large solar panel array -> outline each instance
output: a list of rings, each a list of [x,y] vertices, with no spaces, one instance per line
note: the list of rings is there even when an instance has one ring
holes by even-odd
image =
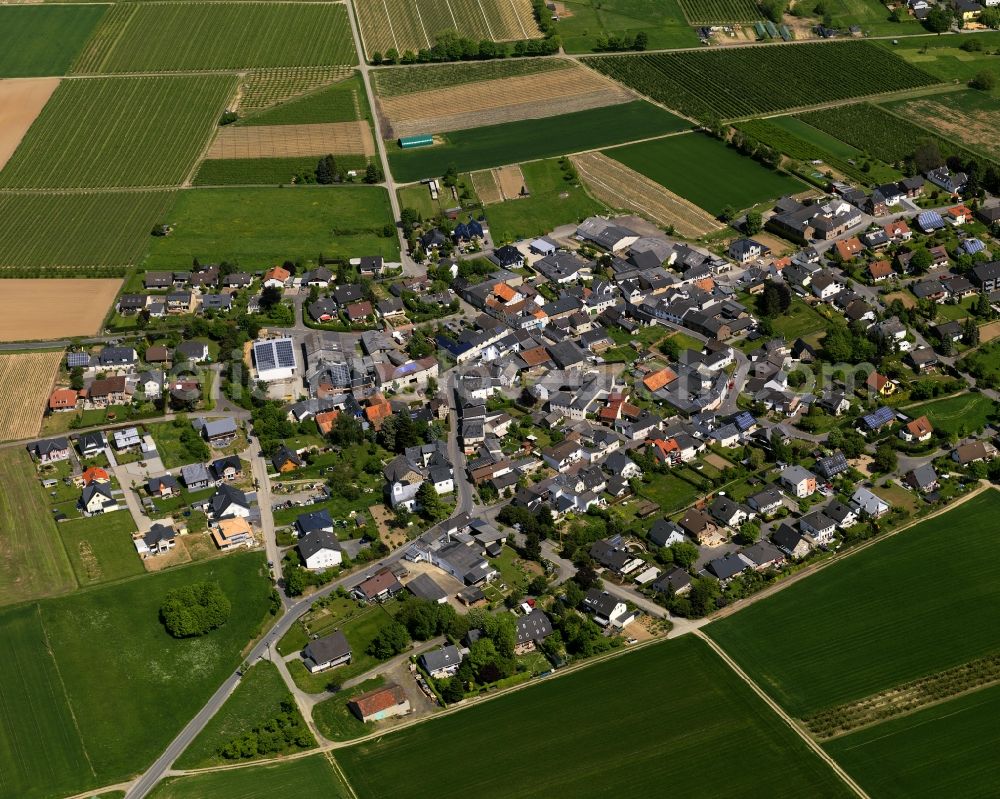
[[[287,338],[257,342],[254,346],[254,355],[258,371],[262,372],[278,368],[285,369],[293,369],[295,365],[294,346],[292,340]]]
[[[293,345],[291,339],[281,339],[274,341],[274,349],[276,356],[278,368],[294,368],[295,364]]]

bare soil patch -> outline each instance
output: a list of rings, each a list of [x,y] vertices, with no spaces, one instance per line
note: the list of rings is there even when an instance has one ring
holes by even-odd
[[[0,169],[2,169],[17,148],[23,137],[50,97],[59,83],[60,78],[23,78],[0,80]]]
[[[899,300],[905,308],[914,308],[917,304],[916,300],[909,292],[899,291],[885,295],[884,299],[886,304],[890,303],[894,300]]]
[[[36,436],[39,431],[49,395],[53,389],[56,375],[63,355],[62,350],[53,352],[0,354],[0,405],[0,440],[15,440]]]
[[[690,238],[697,238],[722,227],[721,223],[705,210],[671,192],[648,178],[618,162],[599,153],[586,153],[570,157],[591,192],[600,200],[613,207],[633,210],[664,226],[672,226],[680,235]]]
[[[573,67],[534,74],[479,82],[391,97],[380,97],[380,105],[396,137],[431,131],[442,132],[527,119],[548,117],[605,106],[624,103],[636,99],[630,91],[589,69],[574,65]]]
[[[980,344],[986,343],[1000,336],[1000,321],[993,321],[979,327]]]
[[[522,171],[519,165],[513,165],[500,168],[495,170],[496,176],[496,181],[499,185],[503,198],[508,200],[517,198],[521,196],[521,191],[526,185]]]
[[[0,342],[50,339],[96,334],[121,286],[120,279],[11,279],[2,281],[0,295]]]
[[[486,205],[498,203],[503,201],[503,195],[497,183],[493,169],[488,170],[483,170],[471,173],[471,177],[475,191],[480,200]]]
[[[709,453],[704,458],[705,462],[714,467],[720,470],[724,470],[733,466],[733,464],[724,458],[714,453]]]
[[[295,125],[255,126],[228,126],[220,130],[205,156],[210,159],[243,159],[311,156],[322,156],[328,154],[360,154],[371,157],[376,152],[368,124],[363,121],[349,122]]]
[[[997,142],[997,132],[1000,128],[1000,111],[977,110],[964,112],[951,106],[928,99],[915,99],[899,106],[895,109],[915,122],[938,131],[947,138],[994,155],[1000,153],[1000,147]]]

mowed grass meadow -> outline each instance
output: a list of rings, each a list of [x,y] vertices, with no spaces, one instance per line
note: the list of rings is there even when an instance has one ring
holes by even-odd
[[[848,797],[850,791],[700,639],[687,636],[561,675],[463,711],[337,751],[335,755],[355,793],[362,798],[392,796],[403,786],[409,799],[465,797],[593,797],[614,795],[657,796],[668,793],[678,796],[760,797],[764,785],[768,797]]]
[[[285,67],[356,63],[356,53],[351,37],[346,11],[342,5],[323,3],[123,3],[115,5],[73,67],[76,73],[116,73]]]
[[[58,76],[66,73],[77,53],[107,10],[108,6],[96,5],[33,5],[0,6],[0,78],[47,76]]]
[[[996,796],[1000,778],[1000,723],[1000,686],[994,685],[836,739],[824,745],[824,749],[835,758],[870,795],[882,799],[939,799],[950,795],[967,799],[989,799]]]
[[[805,185],[787,174],[766,168],[750,158],[741,155],[718,140],[702,134],[690,134],[634,144],[607,150],[606,155],[641,173],[673,192],[717,216],[727,205],[740,210],[763,201],[804,190]]]
[[[398,260],[399,249],[387,193],[383,187],[351,186],[272,188],[230,188],[192,189],[181,192],[174,208],[166,214],[165,221],[174,226],[171,235],[152,239],[144,264],[149,269],[173,269],[196,258],[205,263],[228,260],[244,267],[267,267],[287,259],[314,259],[320,254],[329,257],[354,257],[380,254],[390,260]],[[384,236],[386,224],[391,228],[391,236]]]
[[[67,80],[61,83],[0,174],[0,188],[86,188],[168,186],[181,184],[191,171],[236,85],[235,76],[125,77]]]
[[[996,519],[1000,509],[1000,492],[991,489],[942,515],[926,521],[828,567],[813,576],[704,629],[766,690],[793,715],[804,717],[822,709],[858,699],[994,652],[1000,647],[1000,627],[995,622],[1000,605],[1000,576],[989,557],[1000,540]]]
[[[541,119],[534,119],[451,132],[445,135],[446,143],[404,151],[394,145],[389,145],[390,168],[398,180],[408,182],[441,175],[453,164],[459,171],[469,171],[604,147],[627,141],[673,133],[688,128],[690,123],[658,107],[643,101],[627,103]]]
[[[150,191],[146,192],[96,192],[65,194],[18,193],[0,193],[0,277],[5,269],[28,271],[35,276],[43,272],[55,272],[71,278],[75,269],[101,267],[106,272],[120,274],[144,252],[153,225],[161,221],[163,214],[173,201],[173,192]]]
[[[269,605],[270,589],[261,553],[245,553],[148,575],[83,592],[0,611],[0,682],[5,700],[0,706],[0,798],[29,799],[69,794],[128,778],[150,764],[239,662],[241,649],[259,631]],[[205,580],[217,580],[233,604],[232,616],[222,628],[196,639],[176,640],[167,634],[159,620],[159,609],[169,589]]]
[[[63,593],[77,588],[74,573],[29,455],[25,449],[16,447],[0,450],[0,482],[3,486],[0,496],[0,606]]]
[[[948,431],[961,437],[981,430],[997,412],[997,404],[981,393],[968,393],[935,400],[923,404],[906,407],[905,412],[914,419],[926,415],[934,428]]]
[[[272,799],[276,797],[315,796],[325,799],[348,799],[352,796],[337,775],[327,755],[319,755],[288,761],[280,764],[227,771],[211,772],[187,777],[169,778],[159,784],[150,795],[150,799]]]

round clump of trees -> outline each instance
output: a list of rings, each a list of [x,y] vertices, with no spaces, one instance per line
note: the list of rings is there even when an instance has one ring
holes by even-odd
[[[206,581],[171,590],[167,595],[160,611],[160,617],[168,633],[176,638],[186,638],[200,636],[225,624],[229,617],[232,609],[231,603],[217,582]]]

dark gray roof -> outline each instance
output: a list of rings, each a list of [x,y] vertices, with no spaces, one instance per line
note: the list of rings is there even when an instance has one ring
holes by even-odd
[[[325,509],[301,514],[296,519],[295,524],[302,535],[307,535],[313,531],[327,529],[332,529],[333,523],[329,510]]]
[[[517,618],[517,644],[523,644],[529,641],[541,641],[553,632],[551,622],[545,613],[540,608],[535,608],[529,613]]]
[[[336,660],[352,653],[350,645],[343,632],[338,630],[324,637],[309,642],[304,649],[305,656],[318,664],[322,664]]]
[[[222,484],[211,499],[211,506],[214,514],[218,516],[226,511],[233,504],[248,508],[250,504],[245,494],[231,485],[227,484]]]
[[[340,550],[341,546],[339,541],[333,533],[325,530],[315,530],[300,538],[298,545],[299,552],[304,560],[319,552],[325,550]]]
[[[447,597],[447,592],[439,586],[429,574],[424,573],[419,575],[407,584],[406,587],[415,597],[433,602],[437,602]]]
[[[461,652],[453,645],[446,645],[438,649],[424,653],[421,657],[421,661],[425,669],[430,673],[459,664],[462,659]]]

